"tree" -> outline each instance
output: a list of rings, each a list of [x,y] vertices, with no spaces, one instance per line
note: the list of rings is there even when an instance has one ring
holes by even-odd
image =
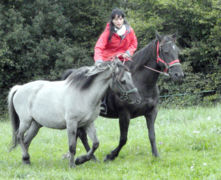
[[[85,65],[90,65],[94,63],[93,58],[93,48],[97,39],[105,25],[113,6],[119,5],[121,1],[81,0],[23,0],[14,1],[10,0],[5,0],[0,2],[0,52],[1,82],[0,87],[2,92],[0,95],[2,107],[1,109],[5,109],[5,99],[10,87],[16,84],[20,84],[37,79],[46,79],[51,80],[58,79],[63,71],[68,68],[76,68]]]

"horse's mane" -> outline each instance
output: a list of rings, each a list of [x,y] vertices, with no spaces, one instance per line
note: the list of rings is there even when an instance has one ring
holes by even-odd
[[[105,71],[106,69],[110,67],[110,65],[109,67],[110,62],[105,62],[98,65],[88,66],[84,66],[77,69],[72,69],[72,73],[66,79],[69,84],[75,86],[75,87],[79,87],[81,90],[88,89],[96,78],[100,73]]]
[[[151,60],[150,58],[154,58],[154,55],[156,48],[155,49],[156,43],[156,39],[155,39],[150,42],[144,47],[135,53],[132,59],[133,59],[133,62],[131,66],[132,66],[131,68],[131,72],[133,72],[140,67],[143,67],[147,62]]]

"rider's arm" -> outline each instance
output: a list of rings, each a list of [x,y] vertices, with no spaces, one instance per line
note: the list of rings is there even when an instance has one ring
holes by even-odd
[[[128,49],[125,53],[130,56],[132,56],[137,48],[137,39],[134,31],[131,27],[130,31],[131,31],[129,34],[130,41],[130,45]]]
[[[104,31],[100,36],[95,46],[94,51],[94,58],[95,62],[98,61],[103,61],[103,52],[108,42],[109,30],[109,25],[107,25]]]

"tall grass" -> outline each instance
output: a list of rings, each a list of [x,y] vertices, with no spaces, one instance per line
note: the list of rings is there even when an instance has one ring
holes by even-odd
[[[99,148],[95,154],[100,163],[89,162],[70,170],[68,160],[63,160],[62,155],[68,151],[66,130],[62,131],[42,128],[39,133],[30,146],[31,166],[21,164],[21,151],[20,147],[9,153],[8,150],[11,139],[11,130],[10,121],[0,121],[0,179],[58,179],[115,179],[175,179],[221,179],[221,104],[214,107],[196,107],[181,109],[160,109],[157,117],[155,129],[156,129],[157,144],[160,155],[160,159],[152,157],[145,119],[141,117],[131,120],[130,124],[127,144],[120,153],[118,158],[112,162],[104,163],[103,160],[106,154],[110,152],[113,148],[117,146],[119,138],[119,132],[118,121],[113,119],[106,119],[99,117],[96,121],[97,132],[100,142]],[[85,150],[79,140],[77,147],[77,156],[84,154]]]

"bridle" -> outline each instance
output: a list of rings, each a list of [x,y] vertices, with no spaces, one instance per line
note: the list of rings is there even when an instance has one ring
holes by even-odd
[[[116,85],[116,87],[120,90],[120,94],[119,98],[123,101],[128,101],[129,99],[129,94],[134,93],[136,93],[138,91],[137,88],[133,88],[129,90],[125,90],[121,82],[120,81],[121,77],[122,79],[123,72],[124,71],[120,72],[119,77],[114,79],[114,75],[112,75],[113,81]]]
[[[120,90],[120,94],[119,98],[123,101],[128,101],[129,99],[129,94],[134,93],[138,91],[137,88],[135,88],[128,90],[124,90],[123,86],[122,85],[119,81],[120,80],[116,80],[116,85]]]
[[[169,76],[168,71],[168,70],[170,67],[180,65],[180,60],[178,59],[176,59],[172,61],[169,63],[165,62],[160,56],[159,54],[160,50],[159,41],[157,41],[157,48],[156,52],[157,56],[156,62],[157,60],[157,64],[159,64],[159,62],[163,63],[165,67],[164,71],[159,71],[148,66],[143,66],[146,68],[156,72],[164,75]]]

